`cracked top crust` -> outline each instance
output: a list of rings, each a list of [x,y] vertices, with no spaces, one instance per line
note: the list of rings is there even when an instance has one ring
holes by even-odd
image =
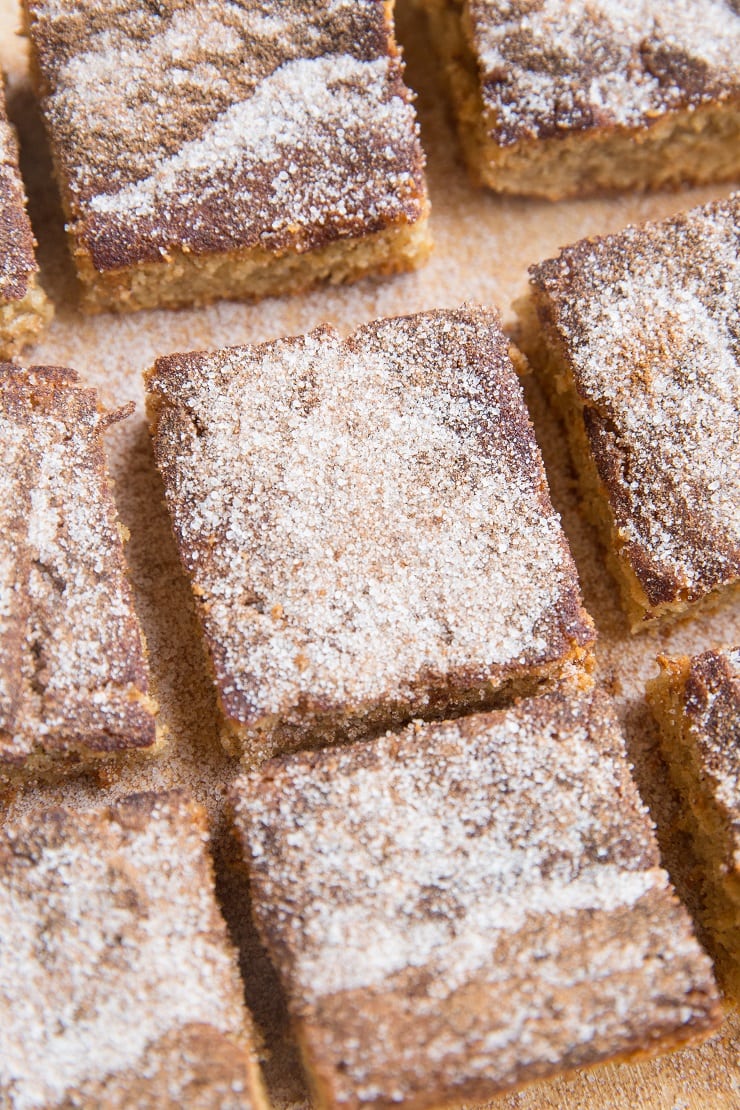
[[[147,696],[147,680],[141,636],[135,613],[101,442],[101,431],[124,414],[100,414],[96,391],[79,386],[74,371],[45,367],[22,368],[0,363],[0,441],[3,450],[0,471],[0,766],[22,768],[30,759],[75,753],[80,755],[151,746],[155,741],[153,706]]]
[[[0,1101],[16,1110],[57,1107],[111,1108],[188,1106],[200,1110],[249,1110],[251,1069],[241,985],[225,926],[215,901],[204,811],[178,793],[129,796],[114,807],[84,813],[57,808],[24,818],[0,832]]]
[[[350,715],[400,701],[423,714],[447,688],[462,690],[553,664],[593,638],[592,625],[581,605],[576,573],[558,517],[551,507],[544,471],[498,317],[487,309],[463,308],[374,321],[344,340],[330,327],[268,344],[160,358],[148,378],[155,451],[184,564],[192,577],[226,715],[250,727],[275,718],[303,721],[312,714]]]
[[[404,85],[387,4],[379,0],[241,0],[236,4],[213,0],[74,0],[25,0],[40,88],[68,217],[81,250],[89,254],[98,272],[164,259],[175,249],[199,254],[257,247],[269,252],[306,251],[337,239],[357,237],[416,220],[426,212],[423,160],[410,94]]]
[[[446,0],[462,10],[478,70],[486,122],[491,137],[502,146],[529,139],[542,139],[573,131],[644,127],[661,115],[714,102],[736,102],[740,96],[740,14],[735,0],[676,0],[668,5],[651,0],[465,0]]]
[[[651,605],[698,600],[712,590],[740,578],[740,293],[740,193],[728,199],[609,237],[581,241],[530,270],[539,315],[548,337],[566,361],[583,414],[590,445],[627,558]]]
[[[0,303],[20,301],[26,296],[33,277],[38,271],[34,253],[35,242],[25,206],[25,192],[18,165],[18,148],[15,133],[8,121],[6,113],[4,85],[0,77]]]
[[[604,696],[572,699],[553,694],[519,703],[511,710],[409,729],[372,742],[274,760],[234,785],[232,802],[250,871],[255,919],[284,980],[306,1055],[329,1102],[346,1106],[434,1105],[475,1101],[532,1079],[652,1046],[715,1024],[720,1012],[709,963],[693,937],[690,923],[661,870],[651,824],[630,776],[615,715]]]

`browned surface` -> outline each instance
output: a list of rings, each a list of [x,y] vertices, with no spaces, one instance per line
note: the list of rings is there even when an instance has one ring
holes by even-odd
[[[188,313],[146,313],[135,317],[82,319],[73,307],[76,294],[37,116],[18,78],[24,67],[22,49],[13,35],[17,15],[12,0],[3,0],[2,59],[15,76],[10,110],[22,127],[24,155],[43,272],[61,308],[47,337],[32,359],[76,366],[88,382],[99,385],[108,407],[136,400],[137,415],[107,435],[120,512],[133,537],[128,547],[138,610],[146,631],[158,697],[172,737],[168,753],[101,789],[86,781],[19,797],[12,812],[65,799],[87,806],[134,789],[187,784],[207,806],[219,827],[223,789],[237,774],[236,762],[226,758],[218,742],[217,711],[187,584],[182,576],[146,432],[141,375],[158,356],[181,350],[212,348],[305,332],[327,319],[345,334],[374,317],[460,304],[465,299],[499,305],[510,319],[510,302],[525,290],[527,267],[584,235],[611,233],[628,223],[662,216],[729,192],[707,188],[689,193],[552,205],[500,199],[471,188],[462,166],[422,22],[407,17],[399,26],[399,36],[407,47],[409,84],[418,91],[423,140],[428,153],[436,252],[424,270],[408,277],[251,305],[222,304]],[[587,608],[595,614],[599,631],[598,677],[614,692],[640,786],[656,814],[665,813],[664,770],[656,750],[654,727],[643,700],[644,681],[654,673],[657,652],[692,653],[720,642],[740,642],[740,609],[735,602],[671,629],[653,629],[631,639],[595,537],[579,515],[564,440],[532,382],[527,383],[528,398],[551,483],[581,575]],[[537,1086],[500,1102],[508,1110],[708,1110],[736,1110],[739,1096],[740,1023],[734,1015],[708,1045],[640,1065],[622,1065]],[[275,978],[242,911],[244,893],[238,872],[222,866],[218,885],[241,948],[248,1000],[259,1018],[269,1050],[265,1070],[274,1103],[281,1107],[303,1105],[306,1096]],[[673,866],[681,857],[664,837],[665,858]]]

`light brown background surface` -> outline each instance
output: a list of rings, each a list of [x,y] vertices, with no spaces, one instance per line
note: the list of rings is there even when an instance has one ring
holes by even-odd
[[[417,274],[252,305],[218,304],[209,309],[84,318],[75,309],[76,293],[41,125],[25,78],[26,48],[15,32],[18,16],[15,0],[0,0],[0,61],[10,76],[9,109],[21,133],[23,167],[31,194],[31,208],[45,284],[57,306],[57,317],[43,340],[24,361],[68,365],[100,389],[106,406],[136,401],[136,415],[108,435],[107,444],[120,514],[131,533],[128,553],[140,615],[149,645],[154,686],[170,736],[166,753],[105,784],[82,778],[60,787],[31,789],[15,798],[10,813],[63,800],[88,807],[135,790],[185,785],[210,809],[219,859],[219,887],[228,919],[240,945],[247,995],[265,1040],[265,1070],[273,1100],[279,1107],[305,1102],[306,1096],[274,978],[245,917],[241,879],[226,865],[221,847],[223,791],[239,769],[218,746],[216,709],[186,583],[180,571],[144,424],[141,374],[159,354],[261,340],[304,331],[325,319],[346,333],[369,318],[475,301],[499,306],[506,321],[512,319],[511,302],[525,290],[527,266],[581,236],[616,231],[628,223],[659,217],[730,192],[726,186],[673,194],[566,202],[559,205],[495,197],[471,188],[461,163],[422,20],[399,0],[398,30],[408,61],[407,79],[417,93],[433,205],[432,230],[437,247],[429,264]],[[533,382],[527,382],[528,398],[553,489],[580,571],[586,604],[598,623],[598,677],[613,693],[625,726],[638,784],[659,823],[665,862],[675,869],[683,853],[668,833],[672,802],[664,786],[665,770],[655,751],[655,732],[643,700],[645,679],[653,674],[658,651],[694,653],[716,644],[740,643],[740,605],[737,601],[679,626],[630,637],[592,530],[581,521],[561,431],[549,414]],[[496,1101],[505,1108],[584,1110],[727,1110],[740,1107],[740,1017],[736,1011],[707,1045],[639,1065],[608,1066]]]

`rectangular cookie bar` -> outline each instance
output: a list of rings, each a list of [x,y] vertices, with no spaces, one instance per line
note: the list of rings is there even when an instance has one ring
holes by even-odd
[[[738,583],[740,576],[740,372],[737,337],[740,326],[740,193],[732,197],[644,227],[629,227],[617,235],[580,241],[530,270],[530,299],[518,307],[522,321],[520,343],[562,411],[590,516],[602,529],[633,631],[653,618],[683,613],[688,607]]]
[[[153,4],[145,0],[82,0],[67,6],[48,0],[24,0],[37,86],[45,116],[86,308],[119,310],[204,303],[220,297],[249,298],[303,289],[322,281],[343,282],[371,273],[389,273],[413,268],[428,256],[428,204],[417,124],[394,38],[391,2],[376,0],[339,4],[324,0],[247,0],[237,5],[198,0],[185,4]]]
[[[74,371],[40,366],[26,370],[0,363],[0,728],[0,779],[48,770],[61,762],[82,762],[117,753],[153,748],[156,744],[155,705],[148,695],[144,648],[127,576],[120,529],[107,477],[101,437],[105,428],[123,414],[101,414],[96,392],[81,386]]]
[[[37,280],[38,268],[34,253],[35,241],[26,209],[26,198],[18,162],[18,147],[15,133],[7,118],[4,85],[0,76],[0,359],[8,359],[16,355],[41,332],[52,316],[52,308]]]
[[[130,796],[114,806],[85,813],[58,808],[28,816],[0,832],[0,1103],[20,1108],[104,1107],[108,1110],[181,1106],[207,1110],[267,1110],[258,1069],[253,1056],[235,956],[215,899],[205,813],[179,792]]]
[[[727,993],[740,1003],[740,648],[728,650],[712,650],[694,657],[660,657],[661,674],[648,686],[649,701],[661,728],[661,743],[671,777],[682,799],[681,823],[689,832],[693,851],[699,866],[695,873],[700,894],[700,913],[713,953],[720,980]]]
[[[306,1067],[320,1107],[430,1107],[483,1102],[498,1093],[568,1069],[663,1051],[708,1034],[722,1017],[710,963],[694,938],[689,919],[662,871],[650,821],[630,776],[621,735],[607,699],[552,694],[520,703],[513,709],[437,724],[415,723],[398,736],[272,761],[233,787],[232,804],[250,871],[254,918],[284,984]]]
[[[740,14],[733,0],[690,0],[669,6],[653,0],[588,0],[420,0],[429,13],[433,41],[443,63],[466,159],[476,180],[502,193],[539,195],[552,199],[618,189],[651,189],[732,179],[740,175]]]
[[[344,340],[328,325],[302,336],[254,346],[161,358],[148,376],[149,408],[155,452],[183,561],[192,581],[228,728],[227,745],[257,758],[281,749],[355,738],[411,719],[461,713],[532,689],[559,676],[567,664],[588,658],[594,628],[581,605],[576,573],[558,518],[550,502],[544,470],[497,315],[488,309],[466,308],[374,321]]]

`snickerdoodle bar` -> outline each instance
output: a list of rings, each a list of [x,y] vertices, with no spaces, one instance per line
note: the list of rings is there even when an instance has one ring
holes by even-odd
[[[466,160],[476,180],[500,192],[539,195],[552,199],[617,189],[651,189],[737,178],[740,173],[740,13],[732,0],[685,0],[667,5],[646,0],[420,0],[429,13],[432,34],[446,74]]]
[[[63,6],[51,0],[25,0],[36,83],[47,125],[85,308],[121,310],[208,302],[220,297],[249,298],[412,268],[428,255],[428,204],[417,125],[393,32],[392,3],[382,0],[338,4],[329,0],[245,0],[238,4],[204,0],[158,3],[141,0],[83,0]]]
[[[153,750],[157,743],[153,700],[149,697],[145,653],[127,574],[120,528],[108,479],[102,441],[104,428],[124,414],[100,412],[96,391],[81,386],[74,371],[47,367],[20,368],[0,363],[0,781],[137,751]]]
[[[682,614],[691,606],[736,586],[740,577],[740,251],[740,194],[614,235],[580,241],[531,269],[530,298],[518,306],[522,319],[521,344],[563,414],[590,516],[601,528],[633,630],[652,619]]]
[[[487,308],[463,308],[374,321],[344,340],[330,327],[261,345],[162,357],[148,375],[149,407],[155,453],[183,562],[192,581],[232,747],[257,757],[276,750],[368,735],[416,717],[441,717],[495,704],[553,681],[571,664],[587,663],[594,634],[581,602],[576,573],[563,531],[550,502],[544,469],[497,314]]]
[[[129,796],[113,806],[86,812],[56,808],[27,816],[0,830],[0,1102],[6,1107],[126,1110],[130,1108],[187,1107],[196,1110],[265,1110],[266,1104],[252,1048],[236,960],[215,899],[205,813],[179,792]]]
[[[444,723],[414,724],[397,736],[277,759],[236,783],[232,793],[235,821],[249,867],[254,919],[283,982],[307,1070],[320,1107],[412,1108],[481,1103],[502,1091],[569,1069],[664,1051],[708,1034],[722,1018],[711,967],[661,866],[651,823],[631,779],[620,731],[606,698],[551,694],[518,703],[516,708]]]

